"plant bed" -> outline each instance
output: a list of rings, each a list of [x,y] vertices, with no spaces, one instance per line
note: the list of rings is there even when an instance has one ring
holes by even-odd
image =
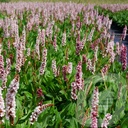
[[[21,2],[17,3],[0,4],[0,11],[7,15],[6,16],[1,23],[0,30],[0,126],[7,128],[11,127],[18,128],[34,128],[38,127],[45,128],[85,128],[89,127],[94,128],[103,127],[123,127],[127,126],[128,104],[127,87],[128,83],[127,52],[127,48],[121,43],[115,43],[113,37],[109,31],[111,26],[111,22],[109,18],[98,14],[93,5],[86,6],[82,4],[68,3],[40,3],[42,2],[30,3]]]
[[[116,22],[117,25],[121,27],[124,27],[126,24],[128,27],[128,17],[127,19],[128,14],[128,10],[124,8],[124,9],[119,6],[123,6],[124,5],[119,5],[117,6],[117,10],[114,10],[114,6],[113,8],[114,4],[113,6],[111,5],[102,5],[95,8],[98,8],[100,14],[102,14],[106,16],[108,15],[110,19],[111,19],[115,22]],[[104,7],[106,6],[106,8]],[[116,6],[115,7],[116,9]]]

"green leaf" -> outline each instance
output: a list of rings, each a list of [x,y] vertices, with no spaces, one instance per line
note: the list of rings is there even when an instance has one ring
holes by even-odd
[[[21,124],[27,121],[28,121],[28,118],[29,120],[31,113],[30,115],[31,111],[29,111],[27,115],[24,116],[18,120],[18,124]]]
[[[23,92],[28,99],[32,99],[33,98],[32,94],[27,91],[23,91],[22,94]]]

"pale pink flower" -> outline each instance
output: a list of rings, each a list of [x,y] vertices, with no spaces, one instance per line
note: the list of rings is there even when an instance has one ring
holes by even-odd
[[[113,63],[115,59],[115,55],[116,55],[114,51],[114,41],[110,41],[107,45],[106,52],[110,55],[110,59],[108,60],[112,63]]]
[[[80,51],[83,49],[84,45],[85,41],[84,43],[85,40],[82,40],[81,42],[80,37],[80,30],[78,33],[78,36],[76,40],[76,54],[79,55]]]
[[[99,60],[97,58],[98,46],[96,46],[94,51],[94,55],[95,61]]]
[[[66,32],[64,32],[62,38],[62,46],[65,46],[66,44]]]
[[[74,100],[78,99],[77,98],[77,87],[75,82],[72,82],[71,85],[71,98]]]
[[[25,43],[26,45],[26,32],[25,27],[24,25],[22,33],[21,42],[20,42],[22,46],[22,49],[23,51],[26,50]]]
[[[4,56],[0,55],[0,78],[3,79],[5,71],[4,66],[4,62],[3,57]]]
[[[2,96],[2,88],[0,86],[0,119],[4,117],[5,113],[5,109],[4,100]]]
[[[93,27],[89,35],[88,36],[87,42],[88,41],[92,41],[93,33],[94,35],[95,28]]]
[[[111,49],[109,53],[110,55],[110,60],[108,60],[112,63],[113,63],[115,59],[115,55],[116,55],[114,51],[114,50]]]
[[[19,43],[16,48],[16,71],[20,72],[21,69],[23,56],[22,45],[23,44]]]
[[[29,121],[30,119],[30,124],[33,125],[35,121],[36,123],[37,120],[39,115],[47,108],[51,106],[53,106],[53,104],[43,104],[45,105],[37,106],[34,111],[31,115]]]
[[[101,72],[104,74],[102,75],[106,75],[108,71],[109,67],[107,64],[101,69]]]
[[[52,70],[55,77],[57,77],[57,72],[56,61],[54,60],[52,60]]]
[[[42,62],[40,68],[40,75],[43,75],[45,71],[46,64],[47,60],[47,49],[45,47],[42,54]]]
[[[98,123],[97,119],[98,113],[98,108],[99,98],[99,94],[98,87],[95,87],[93,94],[92,103],[91,116],[91,121],[92,119],[91,124],[91,128],[98,128]]]
[[[83,89],[82,76],[83,72],[82,74],[82,62],[80,61],[77,66],[76,68],[77,72],[76,70],[75,82],[78,90],[82,90]]]
[[[11,125],[15,124],[14,123],[14,119],[16,116],[15,111],[16,103],[15,99],[17,91],[19,88],[19,75],[16,75],[15,77],[11,82],[7,91],[6,98],[6,119],[10,120]]]
[[[68,62],[67,69],[67,73],[71,74],[72,72],[72,62]]]
[[[55,34],[53,42],[53,46],[56,52],[57,50],[57,38]]]
[[[91,71],[92,73],[92,68],[93,68],[91,59],[87,59],[87,63],[86,61],[87,67],[86,65],[87,70]]]
[[[40,61],[40,48],[39,50],[40,41],[37,36],[35,47],[35,51],[37,55],[37,57]]]
[[[120,60],[121,58],[122,68],[124,70],[126,70],[127,66],[127,47],[123,45],[125,44],[122,44],[121,49]]]
[[[109,121],[112,119],[112,115],[109,113],[108,112],[105,116],[101,125],[101,128],[109,128],[107,126],[109,125]]]

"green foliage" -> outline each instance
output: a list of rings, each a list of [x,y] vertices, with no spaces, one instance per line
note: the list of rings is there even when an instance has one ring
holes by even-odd
[[[128,25],[128,10],[123,10],[115,12],[109,11],[111,10],[103,9],[102,7],[98,6],[97,8],[98,8],[99,13],[105,15],[105,16],[109,16],[110,19],[112,19],[112,21],[116,22],[118,26],[123,27],[126,25],[127,27]]]
[[[64,23],[54,18],[55,22],[51,38],[46,36],[46,42],[45,46],[48,51],[47,60],[47,64],[45,69],[45,73],[41,76],[39,72],[42,61],[42,52],[45,48],[40,45],[40,59],[38,59],[38,55],[34,54],[35,50],[35,46],[38,34],[38,28],[46,30],[47,24],[43,27],[41,23],[39,26],[33,25],[31,30],[26,30],[26,48],[30,48],[31,51],[30,56],[27,56],[27,51],[23,51],[26,58],[25,64],[21,67],[20,76],[20,86],[18,92],[16,96],[16,116],[14,124],[15,125],[11,127],[20,128],[71,128],[90,127],[91,120],[90,116],[91,110],[91,104],[93,93],[95,86],[97,86],[100,92],[99,97],[98,121],[99,125],[100,125],[106,113],[111,113],[113,116],[110,126],[118,126],[120,123],[122,127],[127,126],[128,106],[126,79],[125,78],[127,71],[122,71],[121,65],[116,58],[113,63],[109,63],[110,55],[103,56],[106,39],[100,39],[100,41],[97,45],[99,48],[97,55],[98,59],[96,63],[96,70],[93,75],[91,71],[87,70],[87,63],[82,63],[82,69],[84,84],[83,90],[79,91],[78,96],[78,100],[74,101],[71,97],[71,83],[75,80],[77,63],[82,60],[82,56],[84,53],[87,57],[87,59],[93,59],[94,55],[94,51],[91,47],[91,44],[95,43],[100,36],[103,31],[104,30],[98,31],[96,22],[94,19],[94,23],[89,25],[85,24],[84,17],[86,11],[82,13],[79,13],[78,17],[79,17],[82,24],[80,31],[80,36],[81,40],[85,37],[87,38],[91,31],[94,26],[95,28],[94,34],[91,41],[86,40],[85,44],[83,48],[77,56],[76,53],[76,41],[78,34],[78,29],[75,25],[74,31],[72,31],[72,24],[71,20],[69,16],[65,18]],[[13,45],[14,41],[13,37],[8,38],[3,38],[2,43],[2,54],[4,58],[4,61],[12,55],[12,60],[11,71],[7,79],[7,89],[17,72],[15,68],[16,64],[16,50]],[[29,119],[31,114],[39,103],[43,104],[52,103],[55,105],[49,108],[48,108],[39,115],[38,120],[33,124],[35,125],[30,125]],[[27,25],[28,20],[26,19],[32,14],[25,10],[23,12],[23,19],[18,19],[19,33],[20,37],[22,35],[23,27]],[[73,62],[73,69],[71,74],[67,74],[66,76],[68,80],[64,82],[62,70],[62,66],[68,64],[68,62]],[[57,63],[57,66],[60,72],[59,76],[55,77],[52,70],[51,65],[53,59],[55,59]],[[101,73],[101,69],[107,64],[110,65],[107,75],[103,77]],[[52,42],[55,34],[57,38],[57,52],[55,52]],[[62,35],[64,31],[67,35],[66,42],[66,46],[62,46]],[[5,128],[9,128],[10,124],[8,120],[4,119],[6,123],[2,123]],[[43,95],[38,98],[37,91],[39,88],[43,91]],[[112,16],[113,14],[108,11],[104,11],[104,14]],[[4,30],[1,28],[0,33],[1,37],[3,37]],[[3,92],[3,97],[6,97],[7,90],[5,89]],[[11,43],[10,50],[8,48],[8,40]],[[116,21],[119,18],[116,13],[115,19]],[[42,22],[44,17],[40,16]],[[76,25],[77,19],[73,21]],[[55,28],[55,25],[59,30],[58,32]],[[100,13],[103,11],[99,8]],[[84,121],[85,116],[88,118]],[[49,21],[53,21],[52,17]],[[0,80],[0,86],[2,83]],[[119,93],[121,95],[118,97]],[[116,49],[113,50],[116,52]],[[5,15],[8,16],[8,14]]]
[[[10,0],[0,0],[0,2],[10,2]]]

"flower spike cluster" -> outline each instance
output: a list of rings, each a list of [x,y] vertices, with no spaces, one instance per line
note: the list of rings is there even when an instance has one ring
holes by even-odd
[[[40,69],[40,75],[43,75],[45,71],[46,64],[47,58],[47,50],[48,49],[44,48],[42,56],[42,61]]]
[[[4,56],[0,55],[0,78],[3,79],[5,70],[4,67],[4,62],[3,57]]]
[[[17,91],[19,88],[19,75],[16,75],[15,77],[11,82],[7,91],[6,98],[6,119],[10,120],[12,126],[13,124],[14,126],[14,119],[16,116],[15,111],[16,103],[15,98]]]
[[[2,119],[4,117],[5,113],[5,108],[4,101],[2,95],[2,88],[0,86],[0,119]]]
[[[37,121],[39,115],[47,108],[51,106],[53,106],[53,104],[43,104],[45,105],[37,106],[34,111],[30,117],[30,124],[32,124],[33,125],[35,121]]]
[[[84,80],[82,78],[82,73],[83,75],[82,70],[82,62],[80,61],[77,66],[76,69],[77,70],[75,78],[75,82],[72,82],[71,85],[71,98],[75,100],[77,99],[77,91],[82,90],[84,86]]]
[[[123,43],[121,47],[121,52],[120,57],[122,65],[122,70],[126,70],[127,66],[127,48],[126,45],[125,47]]]
[[[91,124],[91,128],[98,128],[98,123],[97,119],[98,113],[98,108],[99,98],[99,94],[98,87],[97,87],[94,89],[92,103],[91,116],[91,120],[92,120]]]
[[[108,112],[105,116],[101,125],[101,128],[107,128],[108,124],[109,126],[109,122],[112,118],[112,115],[109,113]]]
[[[55,77],[57,77],[58,74],[57,73],[56,60],[52,60],[52,70]]]

